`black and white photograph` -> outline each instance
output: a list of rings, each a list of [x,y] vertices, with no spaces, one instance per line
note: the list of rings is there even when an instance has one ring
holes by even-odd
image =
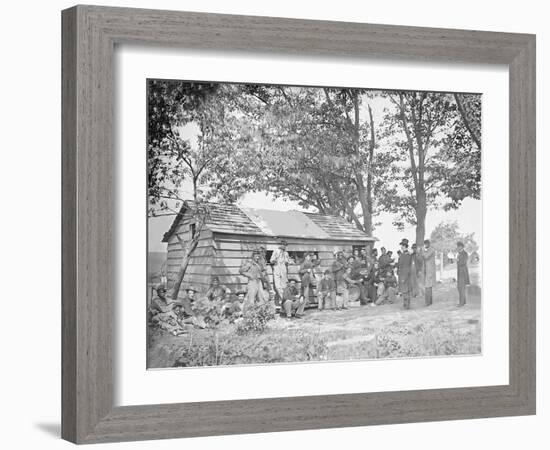
[[[147,274],[146,289],[147,365],[148,369],[412,358],[482,355],[482,97],[481,93],[384,90],[362,87],[297,86],[158,79],[147,79]]]

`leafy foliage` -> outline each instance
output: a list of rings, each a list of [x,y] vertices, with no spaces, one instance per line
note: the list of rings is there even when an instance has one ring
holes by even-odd
[[[242,334],[253,332],[262,332],[266,329],[268,322],[274,319],[275,315],[275,308],[273,302],[260,302],[246,307],[243,312],[242,320],[238,322],[237,333]]]
[[[237,201],[245,192],[262,191],[323,213],[340,215],[368,233],[373,230],[373,218],[381,210],[395,215],[395,226],[402,227],[407,223],[417,225],[417,240],[423,239],[425,218],[428,210],[436,208],[456,209],[466,197],[479,198],[481,186],[481,95],[399,91],[392,92],[345,88],[320,88],[203,83],[160,80],[150,80],[148,92],[148,178],[149,212],[151,216],[177,213],[182,203],[181,189],[184,184],[192,186],[192,196],[195,202],[219,201],[229,203]],[[383,117],[373,116],[372,105],[385,105]]]
[[[402,228],[406,222],[417,226],[417,244],[424,239],[425,217],[429,209],[442,207],[446,209],[457,208],[465,197],[479,198],[481,178],[481,149],[475,144],[458,109],[456,98],[450,94],[440,93],[398,91],[393,93],[385,94],[393,106],[387,109],[382,128],[382,134],[386,150],[390,155],[388,163],[393,165],[392,177],[383,186],[380,201],[388,211],[396,214],[395,225]],[[469,100],[469,104],[480,106],[480,96],[472,96]]]
[[[474,238],[474,233],[465,234],[461,234],[458,224],[455,220],[451,222],[442,222],[438,224],[431,234],[430,237],[431,246],[437,251],[442,252],[445,254],[456,249],[456,245],[458,241],[462,241],[464,243],[466,251],[470,253],[478,250],[478,245]]]

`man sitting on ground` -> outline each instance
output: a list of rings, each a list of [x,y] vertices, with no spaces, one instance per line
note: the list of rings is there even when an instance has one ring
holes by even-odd
[[[243,309],[244,302],[246,293],[245,291],[240,291],[235,295],[237,295],[236,299],[229,300],[222,306],[221,311],[221,315],[231,323],[242,317]]]
[[[219,277],[215,276],[212,279],[210,287],[205,295],[208,300],[220,302],[225,300],[231,293],[230,289],[224,285],[220,284]]]
[[[167,299],[166,294],[167,291],[165,286],[162,284],[156,287],[157,297],[153,298],[150,305],[151,323],[157,326],[161,329],[175,335],[179,335],[185,333],[185,331],[178,322],[177,314],[174,309],[179,304],[176,302],[171,302]]]
[[[178,302],[179,307],[180,306],[178,318],[178,322],[182,325],[192,325],[198,328],[205,328],[206,326],[204,319],[195,312],[192,307],[192,302],[194,301],[195,295],[197,291],[191,286],[186,289],[186,293],[182,300]]]
[[[291,318],[293,315],[297,318],[301,318],[303,314],[305,306],[305,302],[304,297],[300,295],[298,288],[296,285],[296,280],[290,279],[288,284],[283,292],[282,309],[285,313],[287,318]]]

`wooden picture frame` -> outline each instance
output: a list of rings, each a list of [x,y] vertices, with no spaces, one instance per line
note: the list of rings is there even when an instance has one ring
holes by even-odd
[[[534,35],[381,25],[87,6],[76,6],[62,12],[62,205],[63,209],[62,230],[62,438],[78,443],[87,443],[279,431],[535,414],[535,39]],[[113,51],[116,43],[144,44],[201,49],[260,51],[269,54],[299,54],[338,57],[379,57],[424,61],[505,64],[509,69],[510,102],[509,203],[510,258],[509,301],[509,385],[495,386],[209,402],[113,407],[113,339],[114,265],[112,251],[114,236],[113,203]]]

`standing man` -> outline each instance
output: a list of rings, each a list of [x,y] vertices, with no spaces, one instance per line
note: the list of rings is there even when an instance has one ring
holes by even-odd
[[[314,267],[310,253],[305,253],[304,260],[300,266],[299,272],[301,279],[301,286],[302,294],[304,297],[306,306],[309,302],[310,287],[314,280],[315,276],[313,272]]]
[[[282,299],[284,290],[288,283],[288,264],[293,262],[286,250],[287,246],[287,242],[283,240],[280,243],[278,248],[273,252],[269,262],[273,265],[273,270],[274,288],[278,298]]]
[[[423,281],[425,292],[425,305],[428,306],[432,305],[433,301],[432,293],[432,289],[436,282],[436,263],[435,258],[436,252],[431,246],[430,240],[426,239],[424,242],[424,249],[421,254],[423,261],[423,275],[424,279]]]
[[[256,301],[263,302],[265,299],[262,282],[264,275],[264,270],[261,263],[259,251],[254,251],[252,255],[252,260],[245,262],[239,271],[241,275],[245,276],[248,280],[247,287],[247,293],[245,302],[245,306],[252,306]]]
[[[260,263],[262,266],[263,271],[263,275],[262,282],[264,291],[268,293],[272,292],[272,288],[269,280],[266,254],[267,256],[267,251],[266,247],[262,245],[262,246],[259,247],[260,257]]]
[[[336,286],[336,294],[342,296],[344,295],[344,291],[346,288],[346,283],[344,280],[344,275],[347,268],[347,262],[344,255],[343,251],[336,251],[335,254],[335,258],[332,263],[331,269]]]
[[[390,257],[387,252],[385,247],[381,247],[381,254],[379,258],[378,259],[379,268],[384,271],[387,269],[390,264]]]
[[[468,264],[468,253],[465,251],[463,243],[459,241],[457,244],[457,287],[459,294],[459,306],[464,306],[466,303],[466,286],[470,284],[469,272],[467,262]]]
[[[412,295],[415,299],[419,294],[419,286],[418,273],[419,269],[418,264],[418,257],[417,246],[414,242],[411,247],[411,277]]]
[[[399,290],[403,297],[403,305],[404,309],[410,309],[410,297],[412,289],[412,284],[411,280],[412,274],[412,256],[408,249],[408,240],[403,239],[400,244],[400,252],[398,263],[398,268]]]

